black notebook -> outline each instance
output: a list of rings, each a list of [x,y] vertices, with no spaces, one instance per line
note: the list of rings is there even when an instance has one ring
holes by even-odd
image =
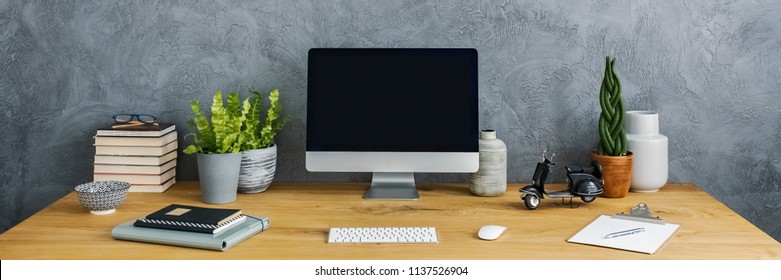
[[[167,229],[216,234],[229,227],[242,221],[246,218],[241,210],[235,209],[208,208],[176,204],[172,204],[142,218],[137,219],[133,226]]]

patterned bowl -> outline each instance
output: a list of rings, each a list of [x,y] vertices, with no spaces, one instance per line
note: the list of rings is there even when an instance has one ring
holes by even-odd
[[[82,184],[75,187],[79,201],[86,208],[93,214],[101,215],[113,213],[118,206],[122,204],[128,192],[130,185],[128,182],[118,181],[97,181]]]

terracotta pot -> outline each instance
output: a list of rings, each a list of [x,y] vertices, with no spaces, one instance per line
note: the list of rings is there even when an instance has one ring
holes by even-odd
[[[607,156],[599,154],[595,151],[591,151],[591,156],[592,160],[596,160],[601,164],[603,169],[604,191],[601,197],[614,198],[622,198],[628,193],[632,180],[632,152],[627,152],[627,156]]]

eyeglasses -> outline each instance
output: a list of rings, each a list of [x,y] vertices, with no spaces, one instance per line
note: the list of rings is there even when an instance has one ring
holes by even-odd
[[[151,115],[145,114],[118,114],[113,116],[114,122],[120,124],[131,123],[135,118],[136,123],[140,123],[151,124],[156,122],[156,117]]]

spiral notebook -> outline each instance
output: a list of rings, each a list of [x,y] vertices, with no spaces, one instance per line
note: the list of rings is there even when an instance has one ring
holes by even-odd
[[[155,228],[195,232],[216,234],[230,227],[235,224],[242,222],[246,218],[239,209],[208,208],[177,204],[172,204],[141,218],[137,219],[134,223],[134,226],[141,227]]]
[[[134,223],[134,226],[141,227],[155,228],[164,229],[184,231],[204,233],[217,234],[236,224],[240,223],[246,219],[246,215],[239,215],[223,223],[215,225],[213,224],[198,223],[192,222],[181,222],[166,220],[150,219],[146,217],[137,219]]]

